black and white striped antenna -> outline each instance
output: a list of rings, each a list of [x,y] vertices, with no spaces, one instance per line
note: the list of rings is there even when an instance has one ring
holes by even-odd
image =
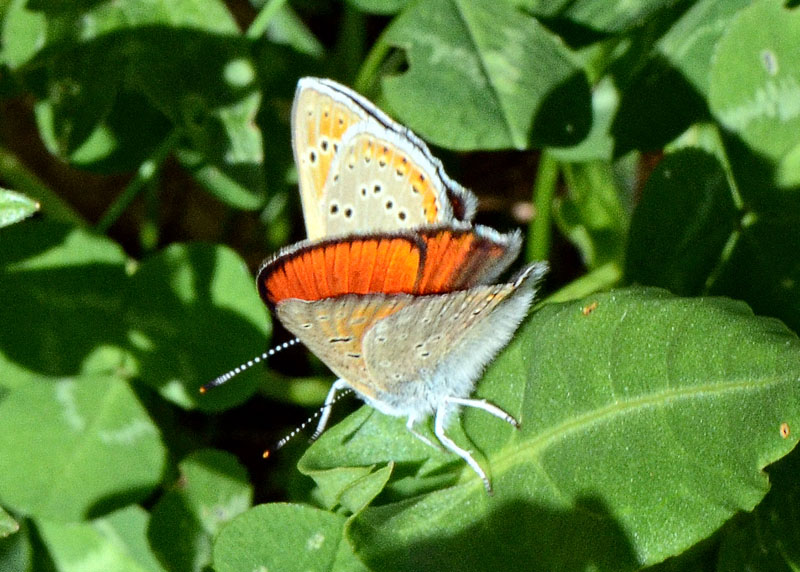
[[[295,338],[276,346],[219,376],[204,385],[200,388],[200,393],[204,393],[227,382],[232,378],[280,352],[299,343],[299,338]],[[266,459],[270,456],[271,452],[279,450],[297,435],[303,431],[310,423],[318,418],[335,403],[352,393],[352,390],[348,388],[343,390],[332,399],[322,406],[312,415],[302,423],[282,438],[271,448],[264,451],[262,456]],[[310,440],[314,440],[319,436],[315,433]]]
[[[316,411],[309,418],[283,437],[271,448],[264,451],[262,455],[265,459],[269,457],[272,452],[280,449],[284,446],[297,435],[303,431],[310,423],[320,417],[326,409],[328,409],[344,397],[348,396],[354,391],[348,388],[342,390],[332,399],[322,406]],[[310,440],[314,441],[319,436],[315,433]]]
[[[235,368],[217,377],[211,381],[203,385],[200,389],[200,393],[205,393],[209,390],[219,386],[225,383],[237,375],[249,369],[255,365],[271,357],[279,352],[299,343],[299,339],[295,338],[269,349],[260,355],[249,360],[241,364]]]

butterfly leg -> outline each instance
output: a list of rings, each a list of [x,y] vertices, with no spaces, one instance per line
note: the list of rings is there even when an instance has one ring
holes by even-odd
[[[450,403],[481,409],[505,421],[519,430],[520,424],[516,419],[499,407],[483,399],[469,399],[454,397],[447,397],[446,401]]]
[[[343,379],[339,379],[333,383],[326,397],[322,410],[318,424],[311,438],[312,441],[316,440],[323,432],[329,419],[332,409],[332,405],[336,397],[336,393],[349,388],[347,382]]]
[[[439,406],[435,414],[434,433],[445,448],[456,454],[466,462],[481,479],[488,494],[492,495],[492,489],[491,484],[484,471],[473,457],[470,452],[463,449],[457,445],[445,433],[445,425],[448,415],[448,401],[452,400],[449,398],[443,404]]]
[[[415,430],[413,426],[414,426],[415,420],[413,417],[409,417],[406,424],[407,429],[417,438],[429,446],[441,450],[439,446],[420,433]]]

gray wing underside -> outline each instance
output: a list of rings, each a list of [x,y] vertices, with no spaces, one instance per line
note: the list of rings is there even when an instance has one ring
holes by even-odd
[[[312,301],[289,299],[278,303],[276,313],[281,322],[336,374],[385,413],[421,417],[435,410],[446,396],[468,397],[484,368],[502,347],[506,345],[527,312],[534,297],[536,285],[546,271],[546,264],[530,265],[514,283],[473,287],[468,290],[428,296],[394,295],[355,295]]]
[[[546,265],[531,265],[514,283],[473,287],[469,290],[416,298],[401,310],[379,321],[365,333],[363,348],[368,375],[373,384],[385,393],[385,400],[400,415],[416,415],[420,412],[437,410],[444,397],[468,397],[485,367],[508,342],[530,308],[536,285],[546,271]]]

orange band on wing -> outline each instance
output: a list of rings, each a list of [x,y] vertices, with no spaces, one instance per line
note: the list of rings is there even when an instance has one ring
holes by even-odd
[[[258,278],[259,291],[264,301],[271,305],[290,298],[312,301],[349,294],[395,294],[402,293],[420,295],[444,293],[469,288],[479,283],[484,276],[508,255],[509,244],[471,228],[429,228],[399,235],[371,236],[353,236],[301,245],[276,257],[262,266]]]
[[[279,256],[264,265],[259,273],[258,280],[259,291],[265,301],[272,305],[288,298],[307,300],[316,300],[348,294],[362,294],[377,292],[389,294],[414,292],[420,276],[424,245],[411,236],[396,237],[370,237],[333,240],[305,245],[294,251]]]
[[[416,293],[421,294],[431,294],[449,292],[474,286],[485,273],[487,269],[498,263],[507,253],[507,245],[479,235],[471,230],[457,230],[444,228],[431,233],[422,233],[426,248],[426,256],[423,270]]]

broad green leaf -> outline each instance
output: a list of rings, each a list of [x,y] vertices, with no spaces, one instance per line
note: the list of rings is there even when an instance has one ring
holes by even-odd
[[[776,171],[775,179],[778,186],[784,188],[800,188],[800,142],[795,147],[788,152],[780,162]]]
[[[658,53],[670,62],[697,91],[706,97],[708,93],[712,60],[720,37],[725,33],[731,21],[741,9],[749,5],[752,0],[699,0],[692,5],[675,23],[665,35],[658,41],[657,48]]]
[[[5,538],[18,532],[20,527],[18,522],[1,507],[0,508],[0,539]]]
[[[125,270],[126,256],[118,244],[83,229],[45,220],[33,220],[26,224],[4,228],[0,234],[0,290],[3,294],[0,312],[0,363],[5,373],[0,378],[0,386],[13,386],[16,376],[31,372],[53,375],[73,375],[83,371],[107,371],[122,366],[126,333],[121,318],[127,277]]]
[[[393,14],[404,8],[409,2],[409,0],[348,0],[348,2],[357,8],[365,12],[380,14]]]
[[[23,194],[0,188],[0,228],[13,224],[31,216],[39,210],[40,206],[38,202],[29,198]]]
[[[695,295],[703,293],[714,271],[724,263],[723,251],[738,229],[740,216],[735,208],[732,192],[723,169],[715,157],[697,149],[685,149],[666,157],[649,178],[634,212],[629,236],[625,270],[626,279],[630,282],[663,287],[681,295]]]
[[[241,515],[223,528],[214,546],[214,571],[219,572],[251,572],[255,570],[279,570],[289,572],[303,572],[311,570],[366,572],[367,568],[356,559],[346,540],[342,536],[345,523],[345,517],[310,507],[299,505],[274,503],[255,507]]]
[[[59,572],[104,572],[108,571],[131,572],[162,572],[163,570],[147,548],[145,533],[148,517],[146,512],[138,506],[131,506],[90,522],[69,522],[65,523],[42,520],[37,523],[43,541],[56,565]]]
[[[662,10],[676,4],[676,0],[627,0],[623,2],[610,2],[606,0],[513,0],[515,4],[523,7],[535,14],[550,17],[556,16],[582,26],[598,31],[619,33],[641,25],[658,14]]]
[[[150,544],[167,570],[182,571],[201,571],[210,564],[212,539],[217,533],[222,525],[248,509],[252,502],[252,489],[247,480],[247,471],[230,455],[220,451],[204,450],[193,453],[179,464],[180,477],[174,488],[161,497],[152,510],[152,517],[148,533]]]
[[[268,29],[268,36],[273,44],[286,44],[299,53],[316,58],[320,58],[324,55],[325,49],[323,45],[287,2],[273,16]],[[274,65],[269,67],[278,68]]]
[[[271,329],[267,310],[257,294],[253,279],[245,264],[235,253],[224,247],[199,244],[180,245],[175,244],[145,260],[130,280],[128,322],[132,347],[142,380],[160,391],[164,397],[185,408],[199,407],[208,411],[226,409],[247,399],[255,391],[257,379],[254,371],[203,395],[199,393],[200,386],[262,352],[267,346]]]
[[[165,460],[165,452],[158,431],[126,382],[111,376],[86,375],[78,378],[40,379],[13,390],[0,404],[0,497],[6,505],[19,512],[54,521],[74,521],[137,501],[147,496],[159,481]]]
[[[667,156],[650,177],[632,219],[625,272],[627,281],[668,288],[675,293],[688,294],[708,293],[733,297],[747,301],[757,313],[779,317],[795,330],[800,329],[800,270],[795,244],[800,244],[800,211],[796,197],[764,184],[757,188],[753,186],[761,173],[745,152],[728,142],[725,148],[711,149],[716,153],[732,151],[736,162],[735,189],[730,186],[731,179],[714,156],[697,149],[685,149]],[[737,209],[737,192],[744,196],[745,208]],[[755,167],[743,175],[741,168],[748,166]]]
[[[35,107],[38,128],[44,142],[50,152],[64,160],[84,168],[105,173],[134,170],[150,157],[156,148],[167,136],[171,127],[166,117],[153,107],[139,94],[128,91],[117,91],[111,88],[111,77],[107,77],[95,86],[84,86],[75,90],[74,97],[60,99],[57,106],[48,100],[40,100]],[[68,78],[67,82],[78,83],[78,78]],[[101,97],[106,100],[102,106],[96,99]],[[68,58],[80,60],[80,55]]]
[[[800,41],[800,11],[775,0],[759,0],[740,12],[738,16],[728,27],[718,46],[712,65],[709,95],[709,106],[717,119],[758,153],[777,162],[800,143]]]
[[[522,422],[518,432],[481,411],[467,410],[448,430],[456,441],[482,455],[478,459],[490,472],[496,494],[487,496],[479,479],[459,458],[426,447],[404,429],[404,422],[365,408],[325,433],[308,451],[302,463],[319,471],[368,466],[392,459],[397,467],[385,494],[352,518],[348,534],[357,553],[374,569],[415,570],[422,566],[444,568],[457,557],[461,569],[634,570],[680,553],[710,535],[738,511],[752,510],[770,487],[763,467],[787,454],[797,442],[797,431],[784,438],[780,427],[800,424],[800,387],[796,382],[800,356],[800,340],[776,320],[755,317],[744,304],[724,299],[681,299],[660,290],[631,289],[596,295],[591,300],[545,306],[533,315],[511,346],[497,358],[475,393],[500,405]],[[401,484],[412,478],[420,483],[406,490],[419,496],[402,500]]]
[[[763,502],[751,513],[737,515],[723,530],[719,559],[718,572],[747,570],[792,570],[800,560],[800,531],[796,517],[797,499],[800,490],[796,479],[800,465],[800,456],[797,450],[769,468],[770,479],[773,485]],[[786,435],[793,430],[787,425],[782,428],[782,435]]]
[[[108,538],[124,545],[125,552],[142,567],[149,571],[160,572],[164,569],[159,564],[148,543],[146,533],[151,517],[149,512],[137,505],[132,505],[103,517],[91,521],[92,526]]]
[[[517,148],[550,145],[564,146],[576,143],[587,134],[591,121],[590,94],[585,76],[563,43],[534,19],[521,13],[507,3],[490,0],[434,0],[412,4],[395,19],[385,33],[385,41],[406,51],[409,69],[401,75],[383,80],[383,92],[392,110],[415,131],[435,144],[457,150]]]
[[[614,118],[611,131],[615,143],[614,152],[615,157],[622,156],[633,150],[648,151],[661,149],[695,123],[708,118],[707,103],[678,69],[656,52],[643,63],[622,90],[618,111]],[[618,73],[630,73],[627,68],[632,64],[627,61],[617,61]]]

